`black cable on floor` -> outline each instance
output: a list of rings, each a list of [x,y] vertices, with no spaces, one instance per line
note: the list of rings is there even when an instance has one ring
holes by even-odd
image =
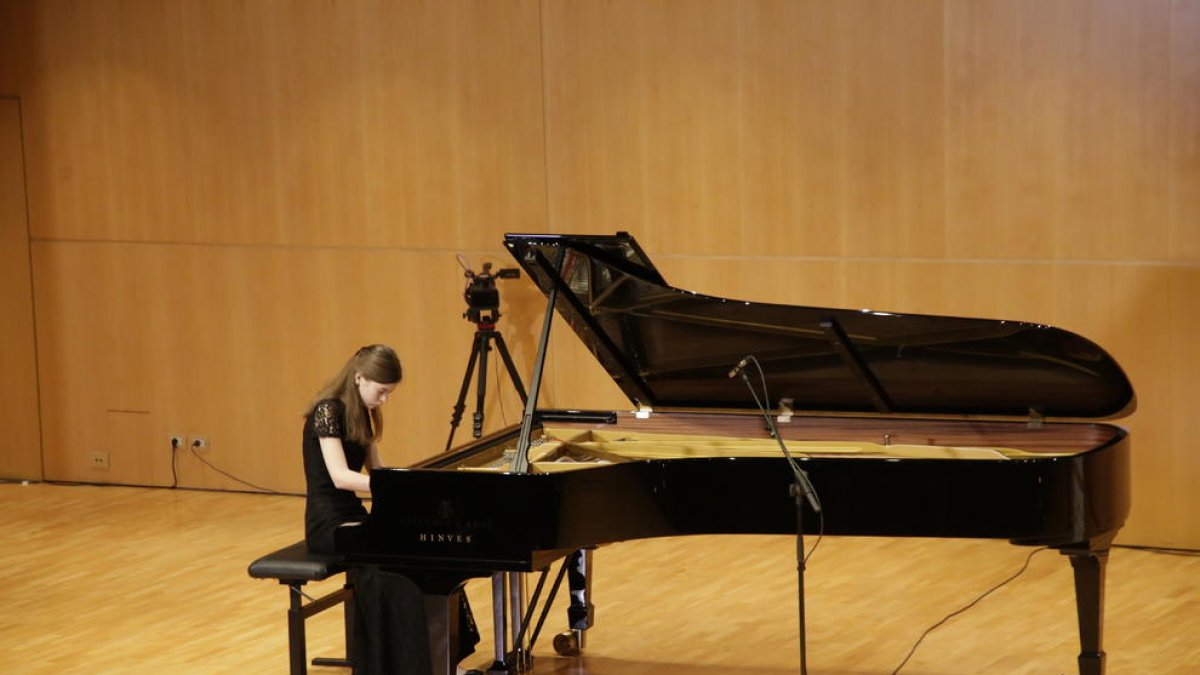
[[[992,587],[961,608],[949,614],[926,630],[918,639],[903,660],[891,674],[897,675],[913,655],[921,643],[932,631],[941,626],[954,617],[973,607],[989,595],[1004,586],[1016,579],[1026,571],[1033,556],[1048,549],[1050,547],[1043,547],[1034,550],[1028,555],[1020,569],[1016,573]]]

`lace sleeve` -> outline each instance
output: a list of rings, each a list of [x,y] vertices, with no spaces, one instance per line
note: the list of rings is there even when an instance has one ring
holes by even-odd
[[[313,429],[318,437],[331,437],[344,438],[344,423],[339,402],[328,398],[317,403],[312,412],[313,422]]]

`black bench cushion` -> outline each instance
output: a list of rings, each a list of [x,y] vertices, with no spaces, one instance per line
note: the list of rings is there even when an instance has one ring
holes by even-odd
[[[309,552],[305,541],[301,541],[273,552],[251,563],[248,572],[251,577],[277,579],[284,581],[318,581],[346,570],[347,566],[343,558],[336,555]]]

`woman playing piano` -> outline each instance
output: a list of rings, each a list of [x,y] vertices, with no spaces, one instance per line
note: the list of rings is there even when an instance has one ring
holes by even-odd
[[[377,444],[384,427],[380,408],[402,380],[402,368],[395,351],[386,345],[376,344],[359,349],[318,393],[306,413],[303,436],[303,457],[307,488],[305,519],[306,541],[311,552],[335,553],[335,532],[339,527],[362,522],[368,514],[356,493],[370,493],[370,478],[362,469],[381,466]],[[349,575],[355,590],[354,673],[430,673],[432,667],[426,631],[423,594],[407,577],[370,566],[352,566]],[[461,610],[464,656],[470,654],[479,638],[463,594]]]
[[[402,376],[401,364],[395,352],[389,346],[376,344],[361,348],[346,363],[335,377],[321,389],[306,413],[303,440],[303,457],[307,488],[305,520],[306,538],[310,551],[326,553],[334,553],[334,530],[345,524],[363,521],[367,513],[356,493],[370,493],[370,477],[362,472],[363,466],[380,467],[377,443],[382,433],[383,421],[380,407],[398,385]]]

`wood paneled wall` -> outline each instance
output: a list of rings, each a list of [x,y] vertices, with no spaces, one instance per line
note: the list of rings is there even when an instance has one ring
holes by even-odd
[[[504,231],[634,232],[674,285],[742,299],[1031,320],[1079,331],[1106,346],[1126,367],[1139,393],[1139,411],[1126,422],[1135,432],[1134,514],[1123,538],[1129,542],[1200,546],[1200,524],[1181,516],[1200,507],[1200,451],[1186,424],[1200,403],[1197,295],[1200,290],[1200,3],[1190,0],[785,1],[667,0],[456,2],[0,2],[7,40],[0,42],[0,92],[22,97],[47,479],[170,484],[169,434],[205,435],[210,460],[252,483],[299,492],[298,425],[307,398],[356,346],[376,340],[395,344],[406,361],[407,381],[392,402],[384,456],[398,465],[441,449],[469,350],[473,327],[461,318],[463,278],[453,254],[508,264],[499,242]],[[558,325],[545,399],[560,406],[624,406],[626,401],[569,333]],[[502,283],[504,333],[523,372],[532,361],[541,295],[522,281]],[[488,428],[519,418],[517,401],[500,370],[491,371]],[[177,466],[182,485],[238,488],[182,452]],[[109,470],[92,469],[87,457],[97,447],[111,454]]]
[[[0,453],[0,477],[39,480],[42,474],[32,286],[21,127],[20,105],[16,99],[0,96],[0,309],[6,319],[0,323],[0,373],[4,373],[4,386],[0,388],[0,429],[5,430],[5,447]]]

